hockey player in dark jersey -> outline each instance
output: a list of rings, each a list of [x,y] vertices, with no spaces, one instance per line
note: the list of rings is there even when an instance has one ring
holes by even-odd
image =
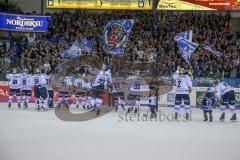
[[[215,98],[211,92],[210,94],[211,88],[207,88],[206,93],[203,99],[202,104],[202,108],[204,117],[204,121],[208,121],[208,117],[210,122],[214,121],[213,120],[213,116],[212,113],[213,107],[215,103]],[[208,116],[209,113],[209,118]]]

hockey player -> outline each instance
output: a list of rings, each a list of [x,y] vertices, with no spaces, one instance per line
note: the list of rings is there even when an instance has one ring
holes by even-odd
[[[209,121],[212,122],[213,120],[212,110],[215,103],[215,97],[210,93],[211,89],[212,88],[207,88],[206,93],[204,97],[202,102],[202,106],[204,117],[204,121],[208,121],[208,117],[207,113],[209,113]]]
[[[17,70],[15,69],[13,69],[13,73],[11,74],[7,74],[6,77],[8,79],[10,88],[9,98],[8,103],[9,101],[8,107],[11,108],[11,105],[14,94],[16,94],[17,99],[18,107],[21,108],[20,99],[20,95],[22,84],[21,79],[21,75],[19,74],[17,74]]]
[[[47,85],[46,89],[47,87],[48,97],[48,101],[47,104],[48,102],[48,107],[52,109],[53,107],[54,109],[54,91],[52,85],[50,76],[50,72],[48,70],[47,72],[46,81]]]
[[[33,85],[31,79],[31,75],[28,74],[28,70],[26,69],[24,69],[22,75],[21,74],[22,86],[21,94],[22,96],[22,100],[24,103],[24,108],[28,108],[28,106],[30,99],[32,95],[32,89]]]
[[[180,106],[182,102],[182,100],[184,101],[184,105],[185,111],[186,120],[189,120],[190,116],[190,102],[189,93],[191,92],[192,84],[191,78],[189,77],[188,72],[185,72],[185,70],[179,66],[177,67],[177,71],[174,73],[173,78],[175,80],[176,90],[175,107],[175,120],[179,119],[178,118],[179,110],[180,110]]]
[[[112,94],[112,99],[114,103],[115,107],[115,111],[117,111],[119,106],[124,110],[125,110],[125,106],[124,108],[125,103],[124,98],[125,100],[124,94],[122,82],[122,78],[118,77],[120,78],[114,78],[112,81],[112,85],[113,87],[112,92],[111,96]],[[117,104],[116,102],[117,100]]]
[[[156,95],[153,89],[150,93],[149,98],[149,106],[151,114],[152,115],[149,117],[154,118],[157,116],[156,111],[157,107],[156,106]]]
[[[71,81],[70,77],[67,76],[67,77],[62,78],[61,83],[59,87],[59,96],[58,100],[59,98],[58,102],[59,100],[58,108],[60,108],[62,103],[63,104],[64,104],[67,109],[69,108],[69,104],[70,94],[71,91],[73,86]]]
[[[40,90],[41,86],[40,84],[41,76],[40,71],[41,70],[37,69],[36,68],[35,73],[32,77],[31,80],[34,87],[34,92],[35,102],[37,110],[40,110],[40,105],[41,101],[40,96]]]
[[[100,108],[103,102],[103,96],[104,90],[108,89],[108,86],[112,81],[110,68],[109,70],[105,64],[102,67],[101,71],[97,74],[97,76],[92,85],[93,91],[93,93],[95,97],[95,107],[97,110],[97,117],[100,113]]]
[[[86,98],[87,100],[86,93],[87,93],[86,90],[86,83],[84,79],[84,75],[82,76],[83,75],[78,75],[74,82],[75,97],[76,99],[76,108],[79,108],[80,103],[83,107],[84,110],[86,108],[85,103],[86,105]]]
[[[216,93],[217,98],[221,99],[221,105],[220,103],[221,113],[220,121],[224,121],[225,119],[225,114],[226,106],[229,105],[229,107],[232,112],[232,117],[230,119],[231,121],[235,121],[237,120],[235,102],[236,104],[235,94],[234,90],[231,86],[224,82],[221,82],[217,80],[217,81],[214,82],[213,86],[215,87]]]
[[[40,85],[39,90],[41,102],[39,103],[41,103],[41,107],[43,111],[49,110],[48,109],[47,100],[48,96],[47,87],[47,81],[48,77],[45,73],[43,69],[42,72],[42,73],[40,77],[40,83],[39,83]]]

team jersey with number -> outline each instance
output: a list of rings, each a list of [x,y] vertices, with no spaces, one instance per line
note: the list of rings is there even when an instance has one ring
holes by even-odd
[[[179,71],[177,70],[173,76],[174,81],[175,79],[176,90],[176,94],[189,94],[189,89],[192,88],[192,83],[191,78],[187,75],[179,75]]]
[[[40,86],[46,88],[47,88],[47,85],[48,81],[47,83],[48,76],[45,74],[41,74],[40,79]]]
[[[72,83],[70,77],[64,77],[66,78],[62,78],[59,88],[59,91],[62,92],[70,92],[71,86],[72,88]]]
[[[53,89],[50,76],[48,74],[45,78],[47,79],[45,79],[46,81],[46,86],[47,90],[50,90],[48,91],[52,90],[53,90]]]
[[[219,98],[221,98],[221,96],[230,91],[233,90],[233,87],[232,87],[226,83],[224,82],[222,82],[218,84],[215,88],[216,92],[216,96]]]
[[[87,83],[82,79],[78,78],[80,79],[75,79],[74,84],[75,91],[78,92],[84,91],[87,87]]]
[[[124,91],[123,87],[122,82],[123,81],[121,77],[117,78],[113,78],[112,82],[113,88],[113,92],[123,92]]]
[[[24,73],[21,75],[22,85],[22,90],[32,90],[32,86],[33,86],[31,79],[31,75]]]
[[[33,85],[36,86],[40,87],[38,86],[40,86],[41,74],[37,74],[33,75],[31,79],[33,80],[31,80]]]
[[[149,105],[156,105],[156,96],[150,96],[149,99]]]
[[[19,74],[7,74],[6,77],[9,81],[9,85],[11,89],[21,89],[22,85],[21,79],[21,75]]]
[[[100,71],[97,76],[92,85],[92,86],[96,87],[94,86],[104,85],[105,89],[107,86],[108,82],[111,82],[111,74],[110,70],[106,70],[108,71]]]

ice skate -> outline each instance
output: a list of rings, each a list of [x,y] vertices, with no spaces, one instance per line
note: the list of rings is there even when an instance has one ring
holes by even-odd
[[[179,113],[175,112],[174,117],[174,118],[177,122],[178,118],[178,114]]]
[[[213,120],[212,112],[210,112],[209,115],[209,120],[210,118],[209,122],[212,122]]]
[[[221,118],[220,116],[220,120],[222,123],[225,119],[225,113],[222,113]]]
[[[100,109],[97,109],[96,117],[97,116],[101,115],[100,114]]]
[[[187,121],[191,118],[190,117],[189,113],[186,113],[186,119]]]
[[[21,105],[19,101],[18,106],[18,108],[21,108]]]
[[[204,111],[204,121],[203,119],[204,122],[208,121],[207,113],[208,112]]]
[[[28,107],[28,105],[25,101],[24,103],[24,109],[27,109]]]
[[[236,122],[237,121],[237,117],[235,112],[232,117],[229,119],[233,122]]]
[[[8,106],[8,108],[11,108],[11,103],[9,103]]]

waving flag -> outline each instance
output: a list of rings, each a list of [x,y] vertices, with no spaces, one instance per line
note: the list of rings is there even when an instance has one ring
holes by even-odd
[[[113,20],[109,21],[107,25],[105,26],[103,35],[102,40],[102,44],[103,48],[105,51],[114,55],[123,55],[126,45],[128,39],[133,25],[134,21],[129,19],[123,19],[121,20]]]
[[[221,54],[219,51],[215,51],[208,45],[204,45],[203,49],[204,47],[204,51],[205,50],[213,54],[214,56],[219,58]]]
[[[70,49],[66,50],[63,52],[64,56],[68,57],[70,59],[74,59],[82,54],[82,50],[83,51],[81,43],[77,40],[72,44],[72,45]]]
[[[188,39],[186,40],[192,41],[193,31],[191,30],[183,32],[177,34],[174,39],[176,41],[178,41],[182,39]]]
[[[81,41],[82,44],[82,48],[86,53],[90,54],[92,51],[94,45],[95,39],[93,36],[89,41],[85,36],[84,36]]]
[[[199,45],[196,43],[190,41],[186,39],[182,39],[177,42],[177,43],[179,50],[180,53],[183,59],[188,63],[190,62],[190,57],[193,52],[197,49]]]

